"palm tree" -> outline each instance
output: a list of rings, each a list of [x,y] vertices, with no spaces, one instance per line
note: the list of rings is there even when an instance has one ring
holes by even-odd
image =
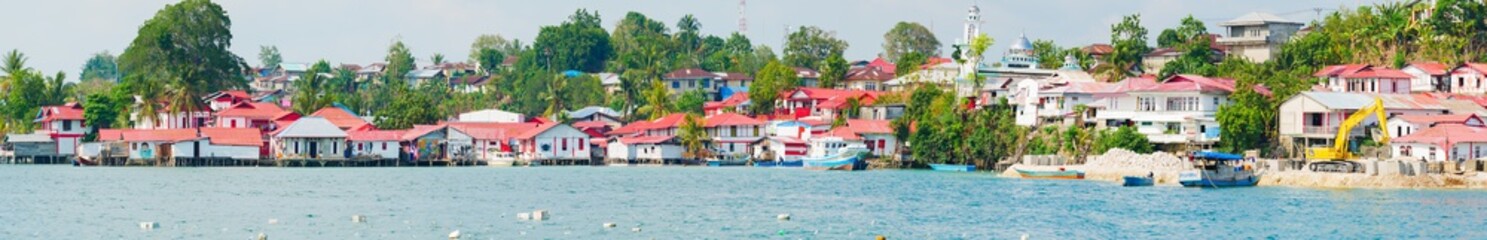
[[[709,137],[703,128],[698,116],[694,114],[687,114],[679,130],[679,137],[682,144],[686,150],[683,156],[695,159],[708,157],[709,153],[703,141]]]
[[[16,50],[12,50],[4,55],[0,61],[0,72],[4,72],[6,76],[0,76],[0,91],[8,92],[11,84],[11,79],[19,72],[23,71],[28,68],[25,66],[26,58],[24,54]]]
[[[195,125],[195,122],[191,122],[195,116],[193,114],[201,109],[201,104],[192,92],[190,85],[183,82],[177,82],[167,86],[165,92],[164,99],[167,104],[166,109],[169,115],[176,115],[180,114],[185,116],[187,122],[182,125],[201,127]]]
[[[567,95],[566,90],[566,86],[567,78],[562,76],[556,76],[549,84],[547,91],[543,93],[542,98],[549,104],[543,115],[546,116],[555,116],[561,112],[566,111],[566,103],[564,98]]]

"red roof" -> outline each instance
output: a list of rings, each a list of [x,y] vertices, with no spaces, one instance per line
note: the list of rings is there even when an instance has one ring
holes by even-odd
[[[941,64],[954,62],[954,60],[949,58],[937,57],[931,57],[926,60],[924,64],[920,65],[920,69],[928,69]]]
[[[519,139],[531,139],[552,128],[561,125],[557,123],[545,123],[524,131],[513,137]]]
[[[482,140],[493,140],[504,141],[531,130],[538,128],[542,124],[536,123],[501,123],[479,122],[456,122],[452,123],[446,123],[449,127],[468,135],[475,139]]]
[[[1448,148],[1453,146],[1458,143],[1467,142],[1480,143],[1487,142],[1487,128],[1469,126],[1458,124],[1442,124],[1408,135],[1393,139],[1392,142],[1399,143],[1421,143],[1432,144]]]
[[[582,121],[580,122],[576,122],[570,125],[576,128],[582,129],[595,128],[600,128],[609,127],[609,123],[602,121]]]
[[[1371,66],[1366,64],[1349,64],[1345,65],[1336,65],[1326,66],[1314,73],[1313,76],[1318,77],[1338,77],[1351,74]]]
[[[191,140],[199,138],[196,129],[140,129],[138,130],[124,130],[120,133],[124,141],[133,142],[177,142]]]
[[[893,63],[881,57],[877,57],[866,65],[868,67],[876,67],[880,69],[885,72],[892,73],[896,73],[896,64]]]
[[[36,121],[41,122],[46,122],[58,120],[85,120],[84,115],[84,111],[81,106],[74,103],[70,103],[62,106],[50,106],[42,107],[42,117]]]
[[[408,131],[404,130],[365,130],[361,131],[348,131],[347,141],[360,141],[364,142],[373,141],[398,141]]]
[[[1230,93],[1235,90],[1235,81],[1231,79],[1221,78],[1212,78],[1194,75],[1184,75],[1180,74],[1169,77],[1161,83],[1141,89],[1134,89],[1138,91],[1165,92],[1217,92]],[[1260,93],[1265,95],[1269,95],[1270,91],[1262,86],[1256,86],[1255,90]]]
[[[1453,114],[1451,115],[1400,115],[1395,117],[1407,122],[1418,124],[1427,124],[1450,123],[1464,124],[1468,121],[1478,116],[1472,114]]]
[[[704,119],[704,127],[732,126],[751,125],[762,125],[767,122],[736,113],[726,113],[717,115],[711,116]]]
[[[885,81],[895,79],[895,73],[876,66],[868,66],[853,68],[848,71],[844,80],[847,81],[865,81],[869,80],[876,81]]]
[[[1474,70],[1479,74],[1487,74],[1487,64],[1481,63],[1473,63],[1470,62],[1462,64],[1458,69],[1463,68],[1469,68]]]
[[[715,78],[719,76],[711,72],[698,68],[687,68],[685,69],[679,69],[666,74],[662,77],[665,79],[700,79]]]
[[[662,129],[676,127],[680,124],[685,117],[686,114],[674,113],[655,120],[647,121],[636,121],[609,132],[610,135],[621,135],[635,133],[639,133],[647,130],[656,129]]]
[[[849,119],[847,122],[846,127],[852,130],[853,132],[861,134],[889,134],[894,133],[889,120],[875,120],[853,119]]]
[[[875,91],[853,90],[846,90],[819,88],[801,87],[790,93],[786,96],[793,96],[797,93],[803,93],[808,99],[815,100],[820,100],[816,107],[827,109],[838,109],[847,105],[848,99],[857,98],[860,105],[871,105],[881,93]]]
[[[366,121],[343,109],[336,107],[326,107],[315,112],[310,116],[315,116],[324,118],[343,130],[360,129],[364,128],[366,125],[370,125]]]
[[[1436,62],[1415,62],[1408,65],[1420,69],[1427,74],[1432,75],[1443,75],[1447,74],[1448,66],[1444,64]]]
[[[741,104],[749,101],[749,96],[746,94],[733,94],[727,98],[722,101],[712,102],[708,102],[704,104],[704,109],[708,110],[720,108],[725,107],[735,107]]]
[[[284,110],[277,105],[272,103],[250,102],[236,104],[232,107],[222,111],[217,114],[220,117],[243,117],[252,120],[271,120],[282,116],[286,114],[292,114],[292,112]]]
[[[638,136],[636,137],[627,137],[619,138],[619,142],[623,144],[652,144],[666,142],[676,137],[674,136]]]
[[[1407,79],[1412,78],[1412,76],[1400,70],[1376,67],[1369,67],[1351,73],[1342,75],[1343,78],[1375,78],[1398,79]]]
[[[820,73],[817,71],[812,69],[801,67],[793,67],[793,69],[797,74],[797,78],[820,78]]]
[[[242,99],[248,99],[250,96],[246,91],[242,90],[229,90],[222,92],[226,95],[231,96],[235,98]]]
[[[443,129],[447,126],[443,124],[438,125],[414,125],[412,129],[407,131],[401,136],[401,140],[406,141],[410,141],[431,133]]]
[[[263,146],[264,142],[262,133],[258,129],[250,128],[200,128],[201,134],[208,138],[210,143],[216,145],[247,146]]]
[[[838,137],[844,140],[863,140],[858,134],[847,128],[837,128],[822,134],[814,137],[820,138],[821,137]]]
[[[1081,49],[1085,52],[1094,55],[1107,55],[1113,52],[1114,49],[1112,45],[1106,44],[1092,44]]]
[[[123,140],[122,133],[127,130],[121,129],[99,129],[97,138],[96,140],[101,142],[104,141],[118,141]]]

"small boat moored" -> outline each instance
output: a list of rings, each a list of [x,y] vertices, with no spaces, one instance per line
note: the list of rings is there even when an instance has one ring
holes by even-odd
[[[1132,187],[1133,186],[1154,186],[1154,179],[1149,176],[1124,176],[1123,179],[1122,186]]]
[[[833,138],[813,143],[813,157],[802,158],[802,167],[812,170],[856,170],[864,154],[868,152],[866,145],[859,143],[850,143]]]
[[[1075,170],[1068,170],[1060,167],[1058,170],[1032,170],[1016,169],[1016,170],[1022,178],[1029,179],[1084,179],[1085,175],[1085,171]]]
[[[1233,187],[1245,187],[1256,186],[1261,176],[1256,176],[1251,166],[1244,163],[1246,159],[1241,156],[1234,154],[1204,151],[1195,153],[1190,156],[1190,160],[1199,170],[1184,171],[1179,174],[1179,183],[1186,187],[1214,188]]]
[[[976,169],[974,165],[945,164],[929,164],[932,170],[936,171],[957,172],[972,172]]]

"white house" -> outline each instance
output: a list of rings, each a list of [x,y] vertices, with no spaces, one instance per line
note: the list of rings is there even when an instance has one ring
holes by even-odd
[[[528,129],[512,137],[519,152],[519,157],[531,161],[554,160],[577,160],[590,159],[592,149],[589,142],[590,135],[565,124],[551,123],[546,123]]]
[[[1334,92],[1386,93],[1387,94],[1409,94],[1413,87],[1413,76],[1403,71],[1365,64],[1352,64],[1348,65],[1340,65],[1326,66],[1313,75],[1320,78],[1319,86]]]
[[[715,155],[741,155],[746,156],[751,155],[751,146],[756,143],[764,137],[766,122],[746,116],[734,113],[725,113],[704,118],[704,129],[711,138],[711,147]]]
[[[1429,161],[1457,161],[1472,160],[1487,157],[1487,128],[1476,126],[1470,126],[1459,124],[1442,124],[1391,141],[1391,145],[1395,158],[1412,159],[1419,159]]]
[[[661,161],[681,159],[685,150],[676,140],[676,136],[637,136],[633,137],[621,137],[616,141],[612,141],[607,148],[608,152],[606,159],[615,160],[642,160]]]
[[[870,153],[875,156],[894,156],[898,151],[900,143],[893,134],[889,121],[883,120],[861,120],[853,119],[847,121],[846,125],[831,130],[819,136],[813,136],[812,139],[829,138],[836,138],[846,142],[850,142],[863,143],[868,148]],[[830,152],[825,150],[810,149],[814,152]]]
[[[1450,93],[1465,94],[1482,94],[1487,93],[1487,63],[1466,63],[1452,69],[1449,78],[1448,82]]]
[[[1411,76],[1411,92],[1430,92],[1434,91],[1443,92],[1450,92],[1450,86],[1447,82],[1449,76],[1448,73],[1450,67],[1444,64],[1435,62],[1413,62],[1400,70]]]
[[[83,109],[81,105],[74,103],[69,103],[61,106],[45,106],[40,108],[34,122],[38,123],[39,129],[34,133],[48,135],[52,139],[55,146],[57,156],[75,156],[77,147],[81,142],[81,138],[93,130],[84,124],[84,120]]]
[[[1416,115],[1439,115],[1449,113],[1448,109],[1440,105],[1437,99],[1420,95],[1328,92],[1302,92],[1280,104],[1277,129],[1280,136],[1282,145],[1289,148],[1332,144],[1341,123],[1356,111],[1372,104],[1375,98],[1382,99],[1387,116]],[[1358,137],[1364,136],[1364,131],[1374,131],[1382,120],[1369,117],[1354,128],[1351,136]]]
[[[1219,23],[1219,26],[1224,27],[1227,35],[1216,42],[1220,44],[1226,46],[1231,54],[1240,56],[1256,62],[1268,61],[1279,49],[1282,44],[1288,41],[1299,31],[1303,24],[1299,22],[1291,21],[1269,13],[1253,12],[1229,21]]]
[[[214,158],[219,159],[250,160],[256,160],[261,159],[262,148],[264,144],[259,130],[248,128],[199,128],[200,137],[170,144],[172,157],[179,159],[193,158],[198,159]],[[141,130],[145,131],[162,131],[160,130]]]
[[[1229,103],[1228,97],[1236,88],[1234,80],[1190,75],[1174,75],[1159,83],[1139,88],[1125,89],[1118,83],[1115,88],[1125,91],[1126,96],[1121,96],[1106,106],[1106,110],[1097,112],[1096,120],[1123,126],[1125,122],[1134,125],[1139,133],[1145,134],[1152,143],[1161,144],[1187,144],[1205,146],[1219,141],[1220,126],[1215,118],[1218,108]],[[1254,91],[1268,95],[1269,90],[1256,85]]]
[[[356,157],[376,159],[398,159],[401,147],[399,140],[407,131],[395,130],[363,130],[347,132],[348,150],[352,152],[351,156]]]
[[[347,133],[324,118],[318,117],[303,117],[272,136],[271,144],[276,159],[296,159],[300,160],[321,159],[328,159],[337,160],[345,158]]]
[[[458,120],[461,122],[485,122],[508,123],[517,123],[526,121],[526,116],[518,113],[509,112],[496,109],[487,109],[458,114]]]
[[[1444,124],[1461,124],[1469,126],[1480,127],[1484,126],[1483,120],[1479,116],[1472,114],[1453,114],[1449,115],[1399,115],[1391,117],[1386,124],[1391,138],[1397,138],[1415,133],[1421,130]]]
[[[588,121],[600,121],[608,123],[613,127],[618,127],[624,124],[621,119],[624,115],[617,111],[607,107],[595,106],[586,107],[571,111],[567,111],[567,117],[575,122]]]

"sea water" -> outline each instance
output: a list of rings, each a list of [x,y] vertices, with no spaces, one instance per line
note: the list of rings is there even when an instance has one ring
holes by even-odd
[[[988,173],[947,173],[923,171],[824,172],[789,169],[678,167],[637,168],[593,167],[484,168],[473,167],[373,168],[181,168],[0,165],[0,239],[249,239],[261,233],[272,239],[444,239],[456,229],[467,239],[865,239],[881,235],[893,239],[1015,239],[1025,234],[1033,239],[1234,239],[1267,238],[1294,239],[1376,238],[1485,239],[1487,190],[1339,190],[1275,187],[1220,189],[1194,189],[1175,187],[1119,187],[1117,183],[1093,181],[1026,180],[995,177]],[[551,217],[544,221],[520,220],[516,214],[546,209]],[[139,228],[140,222],[157,222],[159,227],[149,230]],[[352,222],[354,215],[366,216],[365,223]],[[777,220],[779,214],[790,214],[790,220]]]

